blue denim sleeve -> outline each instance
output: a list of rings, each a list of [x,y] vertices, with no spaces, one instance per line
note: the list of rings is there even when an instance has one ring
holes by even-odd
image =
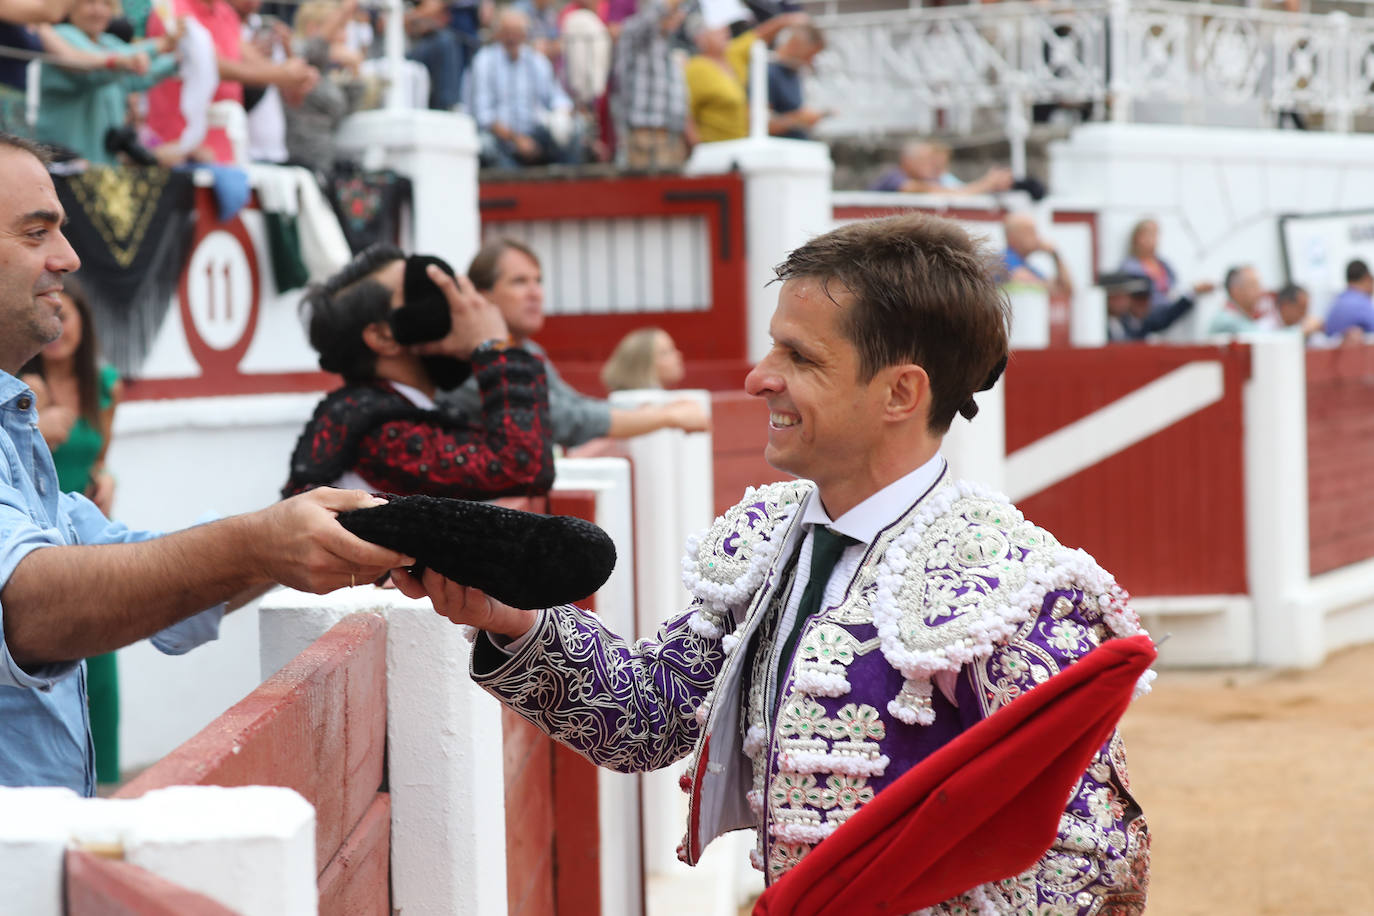
[[[23,494],[11,485],[4,472],[4,463],[0,461],[0,592],[4,589],[17,566],[32,550],[66,543],[59,529],[39,526],[30,516],[23,502]],[[38,667],[31,671],[21,668],[11,655],[4,633],[4,607],[0,601],[0,686],[47,690],[59,681],[72,675],[77,669],[78,662],[54,663]]]

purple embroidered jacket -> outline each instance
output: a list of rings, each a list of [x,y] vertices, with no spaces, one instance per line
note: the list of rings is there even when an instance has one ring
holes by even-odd
[[[1121,590],[1084,552],[1065,549],[1000,497],[967,484],[942,481],[874,539],[837,606],[824,607],[806,625],[781,684],[773,684],[767,660],[789,560],[801,539],[798,509],[813,487],[808,481],[778,483],[750,493],[689,547],[684,578],[695,599],[691,608],[664,623],[655,636],[632,645],[606,630],[595,616],[570,606],[546,612],[521,650],[508,659],[483,638],[473,656],[476,681],[541,729],[600,765],[626,772],[659,768],[690,754],[690,821],[681,854],[691,864],[711,838],[747,826],[759,833],[755,861],[770,881],[784,873],[884,787],[968,727],[1110,638],[1141,632]],[[967,893],[924,912],[934,916],[975,913],[1098,916],[1142,914],[1148,880],[1148,832],[1139,807],[1129,792],[1122,741],[1115,733],[1099,752],[1066,805],[1055,843],[1029,872]]]

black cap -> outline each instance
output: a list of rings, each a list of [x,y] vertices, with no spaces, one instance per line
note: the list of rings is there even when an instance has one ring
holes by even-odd
[[[1152,291],[1153,285],[1151,280],[1145,275],[1132,272],[1116,272],[1099,275],[1097,285],[1103,288],[1108,294],[1115,293],[1125,293],[1131,295],[1149,295]]]

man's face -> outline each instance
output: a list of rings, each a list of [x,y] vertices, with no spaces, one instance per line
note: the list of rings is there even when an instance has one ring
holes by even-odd
[[[61,335],[62,275],[81,266],[78,257],[60,230],[65,216],[51,179],[43,165],[26,151],[0,145],[0,175],[4,175],[5,194],[0,197],[0,369],[13,374],[48,343]]]
[[[1285,328],[1301,324],[1306,318],[1309,305],[1309,294],[1305,291],[1299,291],[1293,299],[1278,302],[1278,309],[1281,321]]]
[[[1257,273],[1253,268],[1245,268],[1239,272],[1233,281],[1230,291],[1231,297],[1237,306],[1248,312],[1255,312],[1264,292]]]
[[[831,288],[840,304],[830,298],[819,280],[803,278],[786,281],[780,290],[778,306],[770,323],[773,347],[745,378],[746,392],[767,401],[769,409],[769,432],[765,458],[772,467],[815,481],[824,493],[828,486],[842,485],[873,451],[884,431],[882,373],[866,384],[859,379],[860,360],[857,349],[842,332],[842,311],[853,307],[847,294]]]
[[[515,249],[507,249],[497,262],[497,276],[493,288],[483,294],[501,310],[513,338],[524,340],[532,337],[542,329],[544,322],[542,273],[538,264],[526,254]]]

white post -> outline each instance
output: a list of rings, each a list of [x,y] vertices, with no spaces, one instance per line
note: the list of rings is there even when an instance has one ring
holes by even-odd
[[[767,81],[768,47],[762,40],[755,40],[751,47],[749,76],[750,132],[751,138],[763,138],[769,136],[769,111]]]
[[[981,483],[1001,493],[1005,488],[1005,380],[1001,379],[988,391],[977,393],[974,397],[979,409],[973,421],[966,420],[960,415],[956,415],[941,447],[941,452],[949,462],[952,475],[956,478]]]
[[[1321,663],[1325,653],[1320,612],[1303,600],[1309,577],[1308,497],[1305,353],[1302,339],[1297,335],[1277,334],[1251,338],[1251,379],[1247,382],[1244,402],[1246,543],[1249,589],[1254,605],[1257,662],[1263,665],[1313,667]]]
[[[435,613],[428,600],[409,600],[398,592],[365,586],[320,597],[283,589],[266,597],[259,612],[264,675],[274,671],[345,615],[358,611],[378,611],[387,617],[388,778],[392,802],[392,883],[394,908],[410,916],[437,916],[459,912],[467,916],[503,916],[507,911],[502,727],[499,703],[474,684],[469,675],[470,646],[461,629]]]
[[[124,861],[212,899],[245,916],[315,916],[317,909],[314,808],[293,790],[277,787],[178,786],[152,791],[137,799],[81,799],[67,789],[0,789],[0,887],[5,887],[4,911],[36,916],[61,916],[66,912],[63,899],[64,858],[67,848],[93,846],[118,851]]]
[[[1333,75],[1334,88],[1330,96],[1328,110],[1332,118],[1332,130],[1342,133],[1350,133],[1353,126],[1353,113],[1358,97],[1362,97],[1365,90],[1364,82],[1352,66],[1351,56],[1352,44],[1351,24],[1349,14],[1341,10],[1335,10],[1325,16],[1325,22],[1330,31],[1330,71]],[[1357,52],[1362,55],[1365,46],[1361,43]],[[1363,37],[1362,33],[1356,41]]]
[[[404,0],[389,0],[385,36],[385,50],[387,61],[387,73],[389,81],[386,92],[386,108],[393,110],[404,109],[406,100],[404,67],[405,61]]]
[[[1107,24],[1109,32],[1110,58],[1109,88],[1111,119],[1118,122],[1129,122],[1131,118],[1131,107],[1132,101],[1129,70],[1130,48],[1130,17],[1129,0],[1109,0]]]
[[[589,490],[597,493],[596,523],[608,533],[616,545],[617,557],[614,572],[597,594],[597,613],[614,632],[629,637],[635,630],[635,552],[630,462],[619,458],[559,458],[557,464],[555,490]],[[645,892],[641,853],[643,840],[639,775],[618,773],[604,768],[597,771],[598,817],[601,840],[600,862],[601,915],[606,916],[639,916]]]
[[[691,175],[727,173],[737,168],[745,176],[745,228],[747,253],[748,355],[751,360],[761,359],[770,346],[768,327],[777,299],[776,286],[767,286],[774,276],[773,269],[794,248],[833,227],[832,182],[833,165],[827,147],[822,143],[772,138],[752,139],[698,144],[684,170]]]
[[[392,108],[352,114],[341,126],[336,140],[340,154],[362,162],[371,168],[385,165],[408,177],[413,185],[413,231],[410,245],[416,252],[441,256],[462,273],[480,244],[477,179],[478,143],[475,125],[468,115],[445,112]]]

